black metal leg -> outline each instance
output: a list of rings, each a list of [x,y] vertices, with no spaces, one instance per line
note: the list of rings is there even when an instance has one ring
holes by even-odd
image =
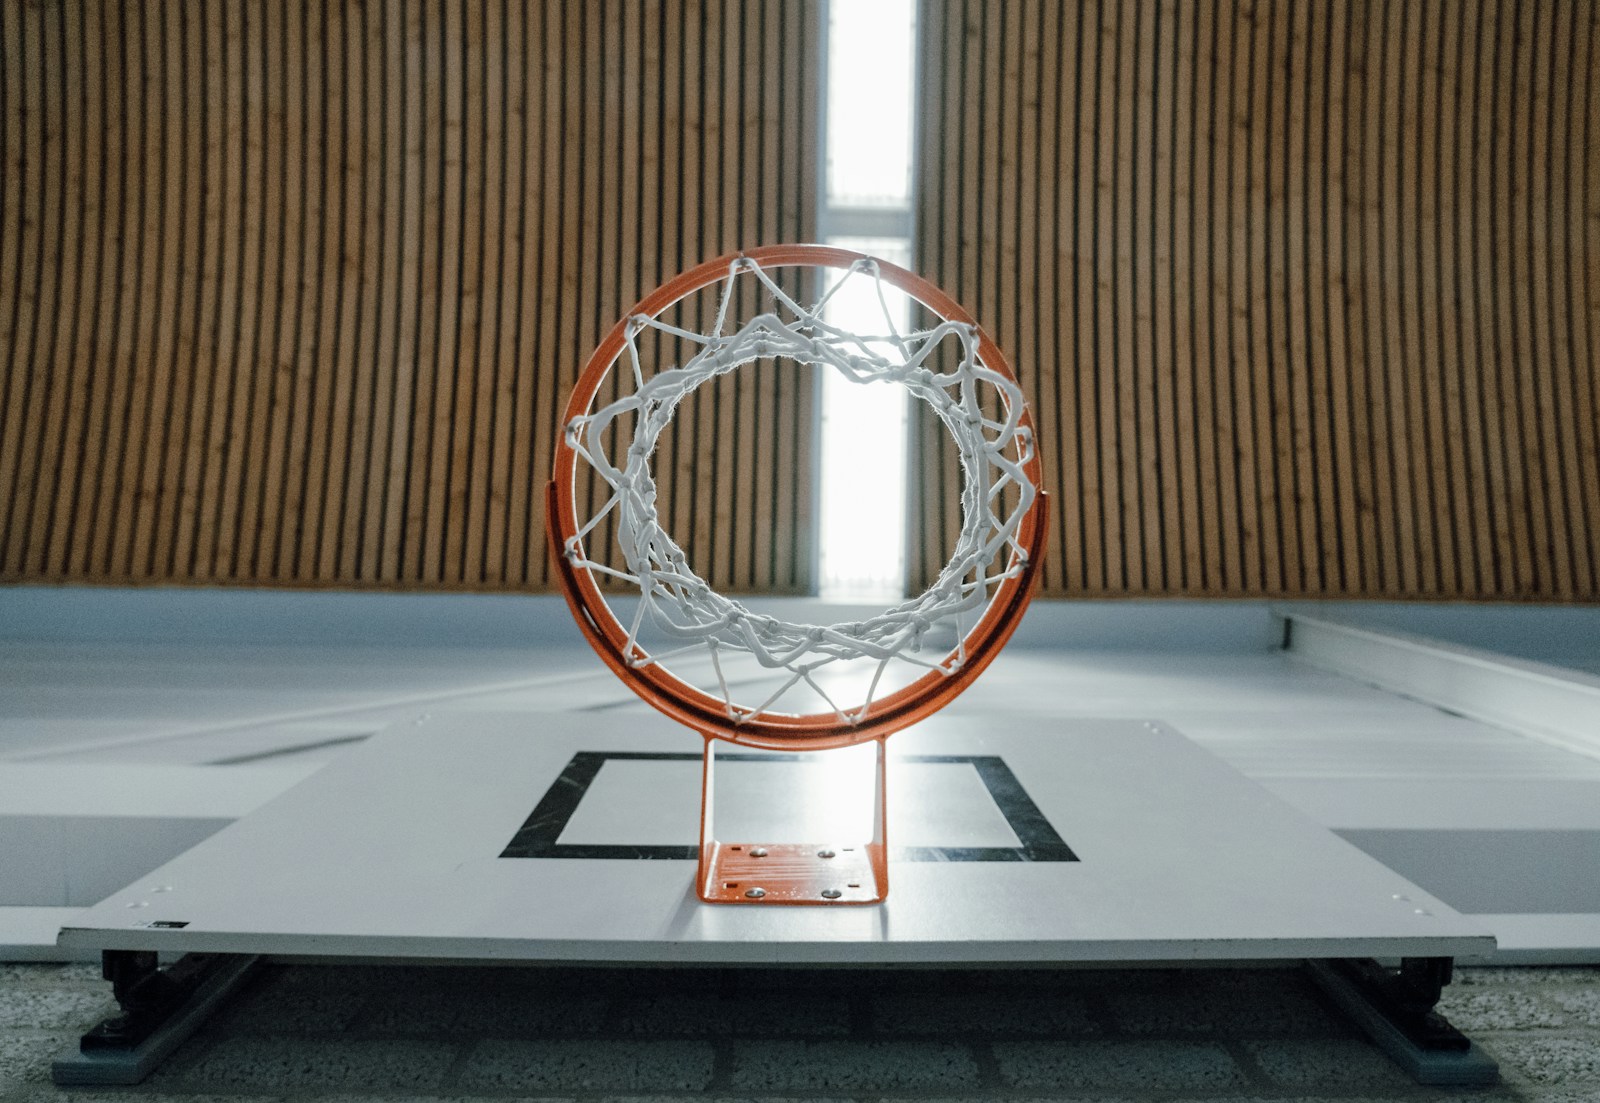
[[[1435,1008],[1453,973],[1453,960],[1447,957],[1403,958],[1398,968],[1385,967],[1370,959],[1344,959],[1308,962],[1313,977],[1368,1034],[1383,1049],[1422,1084],[1481,1085],[1498,1082],[1498,1064],[1440,1015]]]
[[[252,956],[192,954],[163,969],[156,953],[149,951],[103,951],[103,975],[110,981],[121,1011],[84,1034],[78,1047],[59,1058],[53,1065],[53,1078],[56,1084],[131,1084],[139,1082],[198,1028],[215,1007],[244,982],[259,959]]]
[[[215,958],[211,955],[187,955],[167,969],[160,968],[157,954],[149,951],[103,951],[103,976],[111,982],[122,1013],[104,1021],[82,1037],[81,1045],[84,1050],[127,1048],[135,1046],[149,1036],[187,999],[211,972]]]
[[[1464,1035],[1434,1010],[1445,986],[1450,982],[1453,972],[1453,960],[1449,958],[1405,958],[1397,969],[1386,968],[1370,959],[1338,959],[1331,964],[1364,994],[1372,1006],[1416,1045],[1430,1051],[1465,1052],[1472,1045]]]

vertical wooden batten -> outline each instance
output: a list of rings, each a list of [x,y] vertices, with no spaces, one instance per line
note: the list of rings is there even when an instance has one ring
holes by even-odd
[[[88,2],[0,4],[0,581],[541,589],[548,587],[542,504],[556,421],[573,379],[606,327],[662,280],[723,250],[813,237],[819,10],[768,0],[659,0],[570,4],[477,0],[455,5],[351,0],[325,5]],[[682,412],[662,507],[689,536],[699,569],[719,589],[800,592],[810,587],[810,388],[766,369],[719,383]]]
[[[1044,592],[1058,596],[1181,595],[1600,600],[1600,353],[1600,70],[1600,7],[1590,0],[1424,2],[1248,0],[923,1],[919,51],[923,76],[918,224],[919,267],[973,309],[1009,354],[1034,403],[1056,507]],[[945,562],[959,472],[933,418],[913,423],[912,587],[925,585]]]

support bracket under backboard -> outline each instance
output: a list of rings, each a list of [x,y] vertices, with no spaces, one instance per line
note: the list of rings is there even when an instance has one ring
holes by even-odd
[[[797,842],[723,842],[715,837],[715,808],[717,745],[723,741],[710,735],[704,740],[697,896],[708,903],[829,905],[833,904],[881,904],[888,895],[887,826],[887,761],[885,739],[874,740],[873,831],[870,839]]]
[[[1308,962],[1312,976],[1329,995],[1398,1064],[1420,1084],[1444,1086],[1483,1086],[1498,1083],[1498,1063],[1451,1025],[1434,1009],[1444,986],[1449,983],[1453,969],[1452,958],[1404,958],[1397,969],[1387,968],[1370,959],[1340,959]]]
[[[210,1013],[247,980],[259,960],[257,956],[189,954],[164,969],[154,951],[106,950],[103,954],[103,974],[111,982],[122,1013],[103,1021],[83,1036],[78,1047],[65,1053],[52,1064],[52,1078],[57,1085],[131,1085],[139,1083],[204,1023]]]

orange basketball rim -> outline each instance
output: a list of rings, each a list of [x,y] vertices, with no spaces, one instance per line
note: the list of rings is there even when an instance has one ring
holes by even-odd
[[[564,411],[547,492],[547,530],[550,552],[573,617],[595,652],[626,685],[658,710],[707,738],[706,815],[709,820],[712,743],[719,740],[760,749],[817,751],[880,740],[931,715],[959,696],[998,654],[1016,628],[1036,586],[1045,548],[1047,503],[1031,419],[1012,370],[997,345],[956,302],[934,285],[901,267],[843,248],[799,244],[761,247],[706,262],[676,277],[641,300],[600,342],[577,381]],[[633,335],[691,295],[751,272],[778,293],[766,274],[796,268],[816,270],[829,278],[858,273],[904,293],[937,320],[941,332],[959,336],[983,379],[1013,395],[1004,414],[1004,429],[1019,443],[1010,447],[1008,480],[1029,492],[1000,539],[994,541],[1006,563],[981,590],[989,599],[946,657],[906,684],[858,708],[800,714],[764,708],[742,708],[682,678],[649,653],[605,599],[594,562],[581,552],[594,520],[580,516],[576,492],[581,464],[588,459],[573,428],[594,412],[597,397],[628,354],[638,358]],[[723,893],[720,875],[706,868],[705,844],[717,848],[704,825],[701,896],[707,899],[764,899],[768,902],[801,902],[821,883],[799,874],[797,893]],[[821,307],[808,311],[783,298],[821,333],[840,333],[821,321]],[[758,355],[822,362],[780,351]],[[939,398],[931,383],[922,382],[920,396]],[[875,840],[876,866],[882,866],[883,839]],[[953,435],[960,418],[942,417]],[[717,320],[718,343],[729,292]],[[911,370],[907,378],[926,379],[930,372]],[[996,430],[1003,423],[984,421],[985,429]],[[632,374],[643,384],[636,358]],[[998,499],[998,485],[986,497]]]

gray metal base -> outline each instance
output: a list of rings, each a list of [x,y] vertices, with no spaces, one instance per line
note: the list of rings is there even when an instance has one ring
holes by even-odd
[[[52,1063],[52,1079],[56,1085],[130,1085],[140,1083],[166,1058],[200,1027],[214,1010],[245,982],[261,959],[255,956],[241,956],[220,960],[215,969],[183,1004],[157,1029],[136,1046],[125,1048],[70,1049]]]
[[[1307,963],[1311,975],[1329,995],[1363,1030],[1375,1043],[1420,1084],[1434,1086],[1488,1086],[1499,1082],[1498,1063],[1474,1042],[1467,1050],[1429,1050],[1416,1044],[1380,1011],[1359,988],[1328,962],[1312,960]]]

